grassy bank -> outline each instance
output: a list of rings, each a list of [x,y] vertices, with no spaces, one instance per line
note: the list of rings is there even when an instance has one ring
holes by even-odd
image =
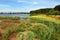
[[[60,20],[58,19],[56,19],[46,15],[38,15],[34,16],[30,16],[31,20],[33,20],[37,22],[37,23],[41,23],[47,25],[47,26],[49,30],[47,33],[48,37],[46,36],[43,38],[47,37],[47,39],[41,39],[44,40],[60,40],[60,30],[59,32],[60,28]],[[42,36],[41,36],[42,38],[44,37]],[[48,32],[49,32],[49,33],[48,34]],[[45,33],[44,32],[44,34],[45,34]],[[40,33],[40,35],[41,35],[41,34]],[[52,35],[53,35],[53,36],[52,37]]]

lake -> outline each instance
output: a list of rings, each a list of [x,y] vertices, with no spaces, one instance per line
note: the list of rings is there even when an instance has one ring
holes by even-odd
[[[30,16],[30,14],[11,14],[5,13],[7,14],[0,14],[0,16],[8,16],[15,17],[16,16],[21,18],[22,19],[27,16]]]

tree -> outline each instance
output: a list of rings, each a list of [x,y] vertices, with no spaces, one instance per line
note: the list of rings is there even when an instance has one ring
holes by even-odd
[[[59,11],[60,11],[60,5],[56,5],[58,6],[55,6],[54,10]]]

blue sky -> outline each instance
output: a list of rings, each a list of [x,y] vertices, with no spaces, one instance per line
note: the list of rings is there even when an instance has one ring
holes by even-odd
[[[60,4],[60,0],[0,0],[0,12],[29,12],[30,10],[34,10],[42,8],[48,8],[52,7],[53,8],[55,6]]]

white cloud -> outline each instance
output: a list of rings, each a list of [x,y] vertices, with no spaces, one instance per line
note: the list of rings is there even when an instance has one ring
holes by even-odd
[[[38,2],[34,2],[32,3],[33,5],[40,4]]]
[[[35,1],[31,1],[21,0],[17,0],[18,3],[25,3],[35,5],[39,3]]]

